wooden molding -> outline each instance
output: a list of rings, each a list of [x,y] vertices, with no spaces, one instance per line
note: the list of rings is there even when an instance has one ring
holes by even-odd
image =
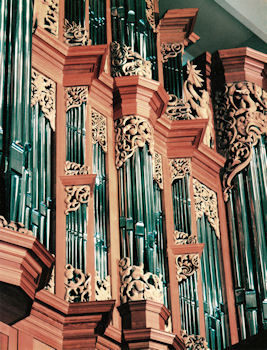
[[[191,42],[195,42],[200,38],[196,34],[192,34],[198,11],[198,8],[187,8],[183,9],[176,9],[168,10],[160,21],[158,27],[159,34],[160,38],[160,44],[164,42],[167,43],[174,43],[178,42],[187,45]]]
[[[203,243],[199,243],[195,244],[191,244],[175,245],[173,244],[171,247],[171,248],[173,255],[177,255],[192,254],[199,254],[199,257],[201,257],[205,244]]]
[[[36,294],[31,313],[28,318],[17,323],[15,326],[21,332],[29,333],[35,338],[50,346],[58,349],[91,348],[96,348],[97,340],[99,335],[104,337],[105,329],[108,325],[115,302],[114,300],[85,302],[86,303],[69,303],[53,294],[43,290]],[[111,343],[107,339],[106,342]],[[105,348],[109,349],[110,347]]]
[[[48,283],[50,276],[54,258],[35,237],[16,232],[6,228],[0,228],[0,279],[1,283],[0,288],[0,297],[1,321],[7,324],[11,324],[27,316],[30,312],[31,307],[36,291],[40,290]]]
[[[86,185],[90,185],[91,189],[91,193],[93,191],[96,177],[96,174],[91,174],[87,175],[68,175],[60,176],[61,181],[64,187],[65,186],[72,186]]]
[[[154,125],[156,121],[166,109],[169,98],[164,88],[159,82],[139,76],[125,76],[123,77],[118,77],[114,79],[114,118],[115,120],[123,116],[130,115],[137,115],[149,119],[152,125]]]
[[[233,49],[219,50],[218,53],[224,69],[225,82],[230,83],[238,81],[247,81],[255,83],[261,87],[266,90],[267,88],[267,55],[255,50],[248,47],[242,47]]]

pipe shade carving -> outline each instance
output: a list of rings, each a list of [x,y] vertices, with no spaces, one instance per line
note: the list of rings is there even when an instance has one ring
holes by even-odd
[[[75,211],[79,209],[82,203],[83,204],[88,204],[90,197],[90,193],[91,189],[89,185],[84,185],[78,186],[72,185],[74,186],[65,186],[65,191],[67,195],[65,200],[66,206],[65,214],[68,215],[69,212]]]
[[[161,46],[162,62],[167,62],[169,58],[178,57],[176,56],[180,53],[183,54],[184,50],[184,45],[181,43],[162,43]]]
[[[126,76],[130,76],[137,75],[149,78],[150,80],[152,77],[151,62],[146,60],[139,54],[135,52],[129,47],[123,44],[119,44],[118,42],[111,42],[111,74],[113,77]]]
[[[106,300],[110,300],[111,298],[111,291],[110,276],[107,276],[103,279],[102,280],[99,276],[99,274],[96,270],[95,283],[95,296],[97,301]]]
[[[6,219],[2,216],[0,216],[0,227],[11,229],[11,230],[16,231],[23,234],[27,235],[34,236],[33,232],[32,231],[25,228],[23,224],[19,223],[12,222],[8,223]]]
[[[104,152],[107,152],[107,135],[106,124],[106,120],[105,116],[94,110],[92,110],[92,140],[93,144],[95,144],[99,143],[99,144]]]
[[[156,181],[158,185],[161,190],[163,189],[163,176],[162,161],[162,157],[159,153],[155,152],[153,162],[153,177],[155,181]]]
[[[46,30],[52,34],[56,36],[58,36],[59,21],[59,0],[35,0],[34,3],[34,18],[33,22],[35,23],[37,20],[37,25],[38,25]]]
[[[188,277],[194,274],[194,272],[198,270],[199,266],[199,255],[197,254],[187,254],[183,255],[180,255],[176,256],[177,279],[179,283],[180,282],[187,279],[187,277]]]
[[[153,30],[153,32],[157,32],[156,28],[157,24],[156,21],[155,4],[159,2],[159,0],[145,0],[146,2],[146,17],[148,22]]]
[[[138,147],[143,147],[147,143],[149,147],[150,153],[153,157],[154,153],[153,130],[148,121],[141,117],[132,115],[123,117],[115,121],[115,132],[116,134],[115,139],[116,145],[115,143],[116,164],[117,170],[121,167],[126,160],[130,158]]]
[[[197,179],[193,179],[194,199],[195,203],[196,217],[197,220],[205,214],[209,222],[213,228],[217,237],[220,239],[220,234],[219,221],[218,212],[217,197],[216,193],[201,183]]]
[[[175,230],[174,233],[174,243],[178,245],[181,244],[194,244],[198,242],[197,237],[195,236],[190,235],[187,233]]]
[[[90,299],[92,294],[91,287],[91,278],[90,274],[84,274],[80,269],[74,268],[71,264],[67,264],[65,268],[64,280],[65,288],[65,300],[69,302],[88,302]]]
[[[170,160],[170,162],[171,178],[172,184],[175,180],[184,178],[186,175],[187,174],[191,175],[191,159],[189,158],[176,158],[178,159],[174,159]]]
[[[142,300],[153,300],[158,302],[163,303],[163,286],[162,277],[151,273],[151,272],[144,273],[144,269],[143,265],[138,266],[130,265],[130,258],[126,257],[121,259],[119,263],[121,282],[120,294],[121,296],[121,302],[125,303],[129,301]]]
[[[216,125],[218,141],[218,147],[223,154],[227,159],[223,171],[223,188],[225,201],[227,201],[229,191],[233,186],[232,182],[235,176],[239,173],[250,163],[252,156],[252,149],[257,143],[262,134],[267,134],[267,93],[254,83],[246,82],[239,82],[227,84],[223,93],[217,94],[215,102]]]
[[[78,86],[74,87],[71,87],[65,88],[65,98],[66,108],[66,112],[70,109],[72,108],[79,107],[84,103],[87,103],[88,91],[88,87],[86,86]]]
[[[192,114],[191,108],[189,103],[184,101],[184,100],[179,98],[175,95],[173,94],[169,94],[169,101],[165,113],[168,119],[173,120],[188,120],[195,119],[195,118]]]
[[[74,20],[71,24],[66,18],[65,20],[64,28],[64,32],[65,42],[70,46],[85,46],[89,44],[89,38],[88,31],[79,24],[75,23]]]
[[[64,168],[65,175],[71,175],[69,176],[80,175],[84,175],[89,174],[89,167],[86,165],[82,165],[74,162],[66,161],[65,166],[65,170]]]
[[[186,348],[186,349],[195,350],[201,350],[205,349],[206,350],[211,350],[208,348],[208,344],[205,338],[199,335],[192,334],[188,335],[186,331],[184,330],[181,331],[181,336],[185,344]]]
[[[36,69],[32,69],[31,88],[31,106],[33,106],[37,103],[39,103],[42,111],[45,117],[49,120],[52,130],[55,131],[56,106],[56,83],[35,70]]]

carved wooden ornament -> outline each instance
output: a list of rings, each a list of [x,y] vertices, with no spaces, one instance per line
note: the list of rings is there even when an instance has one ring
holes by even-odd
[[[197,254],[186,254],[184,255],[180,255],[176,256],[177,279],[179,283],[180,282],[187,279],[187,277],[191,276],[192,275],[198,270],[199,266],[199,255]]]
[[[92,140],[93,144],[99,143],[99,144],[102,148],[104,152],[107,152],[107,137],[106,122],[106,117],[92,109]]]
[[[197,237],[192,235],[190,235],[187,233],[175,230],[174,233],[174,243],[178,245],[183,244],[194,244],[198,242]]]
[[[155,152],[153,160],[153,177],[154,179],[157,183],[160,189],[163,189],[163,178],[162,161],[162,157],[159,153]]]
[[[35,0],[34,3],[34,23],[37,19],[37,25],[45,29],[55,36],[58,36],[59,18],[59,0]]]
[[[181,330],[181,335],[186,347],[186,349],[195,350],[201,350],[205,349],[206,350],[211,350],[208,348],[208,344],[205,338],[199,335],[191,334],[189,336],[185,330]]]
[[[88,31],[79,24],[75,23],[76,22],[69,23],[67,19],[65,19],[64,29],[64,33],[65,41],[69,46],[84,46],[88,45],[89,41],[89,36]]]
[[[191,158],[177,158],[175,159],[171,159],[170,162],[171,178],[172,182],[178,179],[180,179],[184,178],[187,174],[191,175]]]
[[[35,236],[34,235],[32,231],[25,228],[23,224],[19,223],[12,222],[8,223],[4,216],[0,216],[0,227],[11,229],[11,230],[16,231],[23,234],[31,236]]]
[[[73,176],[76,175],[85,175],[90,173],[89,171],[89,167],[86,165],[82,165],[74,162],[66,161],[65,166],[65,170],[64,168],[65,175]]]
[[[184,46],[183,43],[162,43],[161,46],[162,62],[167,62],[169,58],[177,57],[178,54],[181,53],[183,54],[184,50]]]
[[[66,205],[66,207],[65,214],[68,215],[68,213],[74,211],[78,210],[81,204],[88,204],[90,197],[90,186],[88,185],[74,185],[72,186],[65,186],[65,190],[67,194],[65,201]]]
[[[107,276],[103,279],[102,280],[99,276],[99,274],[96,270],[95,281],[95,293],[96,301],[109,300],[111,299],[111,291],[110,276]]]
[[[91,291],[91,278],[90,274],[84,274],[80,269],[74,268],[71,264],[67,264],[65,268],[65,276],[64,280],[65,288],[65,300],[69,302],[87,302],[90,300],[92,292]]]
[[[84,103],[87,103],[88,91],[88,87],[86,86],[78,86],[74,87],[69,87],[65,88],[65,98],[66,108],[66,112],[70,109],[72,108],[79,107]]]

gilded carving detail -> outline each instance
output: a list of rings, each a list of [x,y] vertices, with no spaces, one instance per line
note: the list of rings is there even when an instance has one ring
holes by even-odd
[[[197,220],[205,214],[209,222],[213,228],[217,237],[220,238],[220,234],[219,221],[217,205],[217,197],[216,193],[201,183],[197,179],[193,179],[194,198],[196,215]]]
[[[160,189],[163,189],[163,178],[162,161],[162,155],[156,152],[154,153],[153,164],[153,177],[154,179],[157,183]]]
[[[12,221],[9,224],[7,221],[3,216],[0,216],[0,227],[1,227],[13,230],[26,235],[33,236],[34,236],[33,232],[30,230],[26,229],[22,223],[16,223]]]
[[[176,179],[180,179],[184,178],[187,174],[191,175],[191,159],[189,158],[177,158],[175,159],[171,159],[170,162],[171,178],[172,182],[176,180]]]
[[[156,32],[156,26],[155,9],[155,2],[157,2],[160,0],[146,0],[146,17],[148,21],[154,32]]]
[[[34,19],[34,23],[37,19],[37,24],[51,33],[56,36],[58,36],[59,18],[59,0],[35,0],[34,3]]]
[[[181,330],[181,335],[187,349],[194,350],[201,350],[206,349],[204,350],[209,350],[208,345],[208,344],[205,338],[199,335],[193,335],[195,334],[190,335],[189,336],[185,330]]]
[[[65,170],[64,168],[65,174],[66,175],[85,175],[89,174],[89,167],[86,165],[82,165],[74,162],[66,161],[65,166]]]
[[[127,257],[120,260],[119,265],[120,269],[121,283],[120,293],[121,297],[121,302],[125,303],[129,301],[142,300],[152,300],[157,301],[163,303],[163,287],[162,276],[158,276],[150,272],[144,273],[143,265],[138,266],[130,265],[130,259]]]
[[[65,300],[68,302],[89,302],[92,294],[91,289],[91,278],[90,274],[85,274],[79,269],[73,267],[72,265],[68,264],[65,268],[64,278],[65,290]]]
[[[45,118],[49,120],[52,130],[55,131],[56,107],[56,86],[55,82],[41,74],[34,69],[32,69],[31,88],[31,106],[33,106],[38,102],[41,108],[41,109],[44,114]]]
[[[196,118],[203,119],[208,119],[208,123],[206,131],[204,136],[203,143],[210,147],[214,144],[214,134],[213,125],[212,121],[213,117],[210,105],[210,98],[208,92],[202,88],[203,82],[201,71],[196,69],[197,66],[192,64],[188,60],[187,65],[187,71],[188,77],[184,84],[184,96],[185,102],[188,102],[190,104],[192,113]]]
[[[197,254],[187,254],[183,255],[180,255],[176,256],[177,279],[179,283],[180,282],[187,279],[187,277],[188,277],[194,274],[194,272],[198,270],[199,266],[199,255]]]
[[[66,207],[65,214],[68,215],[68,213],[74,211],[78,210],[81,204],[88,204],[90,197],[90,186],[88,185],[82,185],[78,186],[72,185],[74,186],[65,186],[65,190],[67,194],[65,201],[66,205]]]
[[[87,103],[88,91],[88,87],[86,86],[74,86],[76,87],[71,87],[65,88],[65,95],[66,111],[67,111],[72,108],[79,107],[84,103]]]
[[[64,32],[65,42],[70,46],[85,46],[89,44],[89,35],[87,30],[79,24],[75,23],[74,20],[71,24],[66,18],[65,20],[64,28]]]
[[[162,62],[167,62],[169,58],[172,58],[177,57],[177,56],[180,52],[182,55],[184,51],[184,47],[183,43],[162,43],[161,46]]]
[[[179,98],[175,95],[173,94],[169,94],[169,101],[165,113],[170,120],[188,120],[195,119],[195,118],[192,114],[190,104]]]
[[[144,59],[137,53],[132,51],[131,47],[127,47],[126,45],[121,45],[117,42],[111,42],[111,74],[113,77],[126,76],[130,76],[137,75],[149,78],[151,79],[152,77],[151,62]]]
[[[227,202],[229,190],[233,187],[232,182],[235,176],[239,173],[250,163],[252,156],[252,149],[257,143],[262,134],[267,134],[267,93],[254,83],[246,82],[240,82],[238,83],[230,83],[225,86],[225,90],[223,94],[217,95],[215,102],[216,126],[218,138],[218,147],[227,159],[223,171],[223,182],[224,198]]]
[[[138,147],[143,147],[146,143],[148,144],[150,153],[154,156],[153,130],[148,121],[142,117],[130,115],[121,118],[115,121],[115,131],[116,135],[115,137],[116,167],[119,169],[128,158],[130,158]]]
[[[102,279],[100,279],[98,272],[96,272],[95,281],[95,293],[96,301],[106,300],[110,300],[111,298],[111,293],[110,276],[106,276],[106,278]]]
[[[188,233],[183,232],[175,230],[174,233],[174,241],[176,245],[185,244],[196,244],[198,241],[196,236],[189,235]]]
[[[92,111],[92,140],[93,144],[99,143],[99,144],[102,148],[104,152],[107,152],[107,140],[106,121],[106,117],[101,114],[93,110]]]

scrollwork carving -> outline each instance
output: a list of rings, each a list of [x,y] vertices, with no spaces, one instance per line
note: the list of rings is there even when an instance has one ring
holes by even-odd
[[[119,263],[121,280],[121,286],[120,290],[121,298],[121,302],[125,303],[129,301],[142,300],[152,300],[157,301],[163,303],[163,287],[162,276],[158,276],[150,272],[144,273],[143,265],[138,266],[130,265],[130,260],[127,256],[126,258],[121,259]]]
[[[65,166],[65,170],[64,168],[65,174],[66,175],[86,175],[90,173],[89,171],[89,167],[86,165],[82,165],[74,162],[66,161]]]
[[[209,222],[213,228],[217,237],[220,238],[220,234],[219,221],[217,205],[217,197],[216,193],[201,183],[197,179],[193,179],[194,198],[196,215],[197,220],[205,214]]]
[[[208,348],[208,344],[205,338],[199,335],[191,334],[193,335],[188,335],[186,331],[182,329],[181,334],[181,335],[187,349],[194,350],[201,350],[205,349],[206,350],[211,350]]]
[[[188,233],[183,232],[175,230],[174,233],[174,240],[175,244],[179,245],[182,244],[196,244],[198,241],[196,236],[189,235]]]
[[[169,101],[165,113],[167,117],[171,120],[188,120],[195,119],[195,118],[192,114],[191,109],[189,103],[185,103],[183,99],[179,99],[176,95],[172,94],[169,94]]]
[[[192,64],[188,60],[187,65],[187,71],[188,77],[184,84],[184,96],[185,102],[188,102],[190,104],[192,113],[196,118],[203,119],[208,119],[208,123],[203,140],[203,143],[212,148],[214,141],[214,136],[213,123],[212,121],[213,117],[210,105],[210,98],[208,93],[205,89],[201,89],[204,81],[202,77],[201,71],[196,69],[197,66]]]
[[[111,74],[113,77],[126,76],[130,76],[137,75],[149,78],[151,79],[152,77],[151,62],[144,59],[137,53],[132,51],[131,47],[127,47],[126,45],[121,45],[117,42],[111,42]]]
[[[180,282],[187,279],[187,277],[191,276],[192,275],[198,270],[199,266],[199,255],[197,254],[186,254],[184,255],[180,255],[176,256],[177,279],[179,283]]]
[[[91,278],[90,274],[84,274],[80,269],[74,268],[71,264],[67,264],[65,268],[64,278],[65,290],[65,300],[72,303],[75,302],[89,302],[92,294],[91,287]]]
[[[37,24],[51,33],[56,36],[58,36],[59,10],[59,0],[36,0],[34,3],[34,11],[36,15],[37,19]]]
[[[32,108],[38,102],[44,115],[49,121],[52,129],[54,132],[55,130],[56,106],[55,107],[56,93],[56,86],[55,82],[41,74],[34,69],[32,69],[31,88],[31,104]]]
[[[119,169],[128,158],[130,158],[138,147],[143,147],[147,143],[149,147],[150,154],[154,156],[153,130],[148,121],[141,117],[132,115],[123,117],[115,121],[115,131],[116,135],[115,137],[116,167]]]
[[[76,87],[71,87],[65,88],[65,95],[66,111],[67,111],[72,108],[79,107],[84,103],[87,103],[88,91],[88,87],[86,86],[74,86]]]
[[[68,215],[68,213],[74,211],[78,210],[81,204],[88,204],[90,197],[90,186],[88,185],[73,186],[75,185],[71,186],[65,186],[65,190],[67,194],[67,196],[65,200],[66,206],[65,214]]]
[[[87,30],[79,24],[75,23],[74,20],[71,24],[66,18],[65,20],[64,28],[64,32],[65,42],[70,46],[85,46],[89,44],[89,35]]]
[[[146,17],[148,21],[154,32],[156,32],[156,26],[155,9],[155,3],[156,1],[158,2],[159,0],[146,0]]]
[[[177,57],[178,53],[182,53],[183,55],[184,47],[183,43],[162,43],[161,46],[162,62],[167,62],[169,58],[172,58]]]
[[[26,229],[22,223],[16,223],[12,221],[9,224],[7,221],[4,217],[5,216],[0,216],[0,227],[7,228],[20,233],[31,236],[34,236],[33,232],[30,230]]]
[[[262,134],[267,134],[267,93],[254,83],[246,82],[239,82],[226,84],[224,93],[218,94],[215,99],[216,128],[218,139],[218,147],[223,154],[227,159],[223,171],[223,188],[225,201],[227,201],[229,191],[233,186],[232,182],[235,176],[239,173],[250,163],[252,156],[252,149],[257,143]]]
[[[102,279],[100,279],[98,272],[96,272],[95,281],[95,291],[96,301],[106,300],[110,300],[111,298],[111,293],[110,276],[106,276],[106,278]]]
[[[99,143],[99,144],[102,148],[104,152],[107,152],[107,141],[106,122],[106,118],[101,114],[93,110],[92,111],[92,140],[93,144]]]
[[[159,153],[155,152],[154,154],[153,165],[153,177],[154,179],[157,183],[160,189],[163,189],[163,178],[162,161],[162,157]]]
[[[52,271],[51,276],[48,283],[45,288],[48,291],[53,294],[55,293],[55,267],[54,265]],[[54,254],[51,255],[55,256]]]
[[[170,160],[171,179],[173,183],[176,179],[181,179],[185,177],[187,173],[188,174],[191,175],[191,159],[189,158],[178,158]]]

